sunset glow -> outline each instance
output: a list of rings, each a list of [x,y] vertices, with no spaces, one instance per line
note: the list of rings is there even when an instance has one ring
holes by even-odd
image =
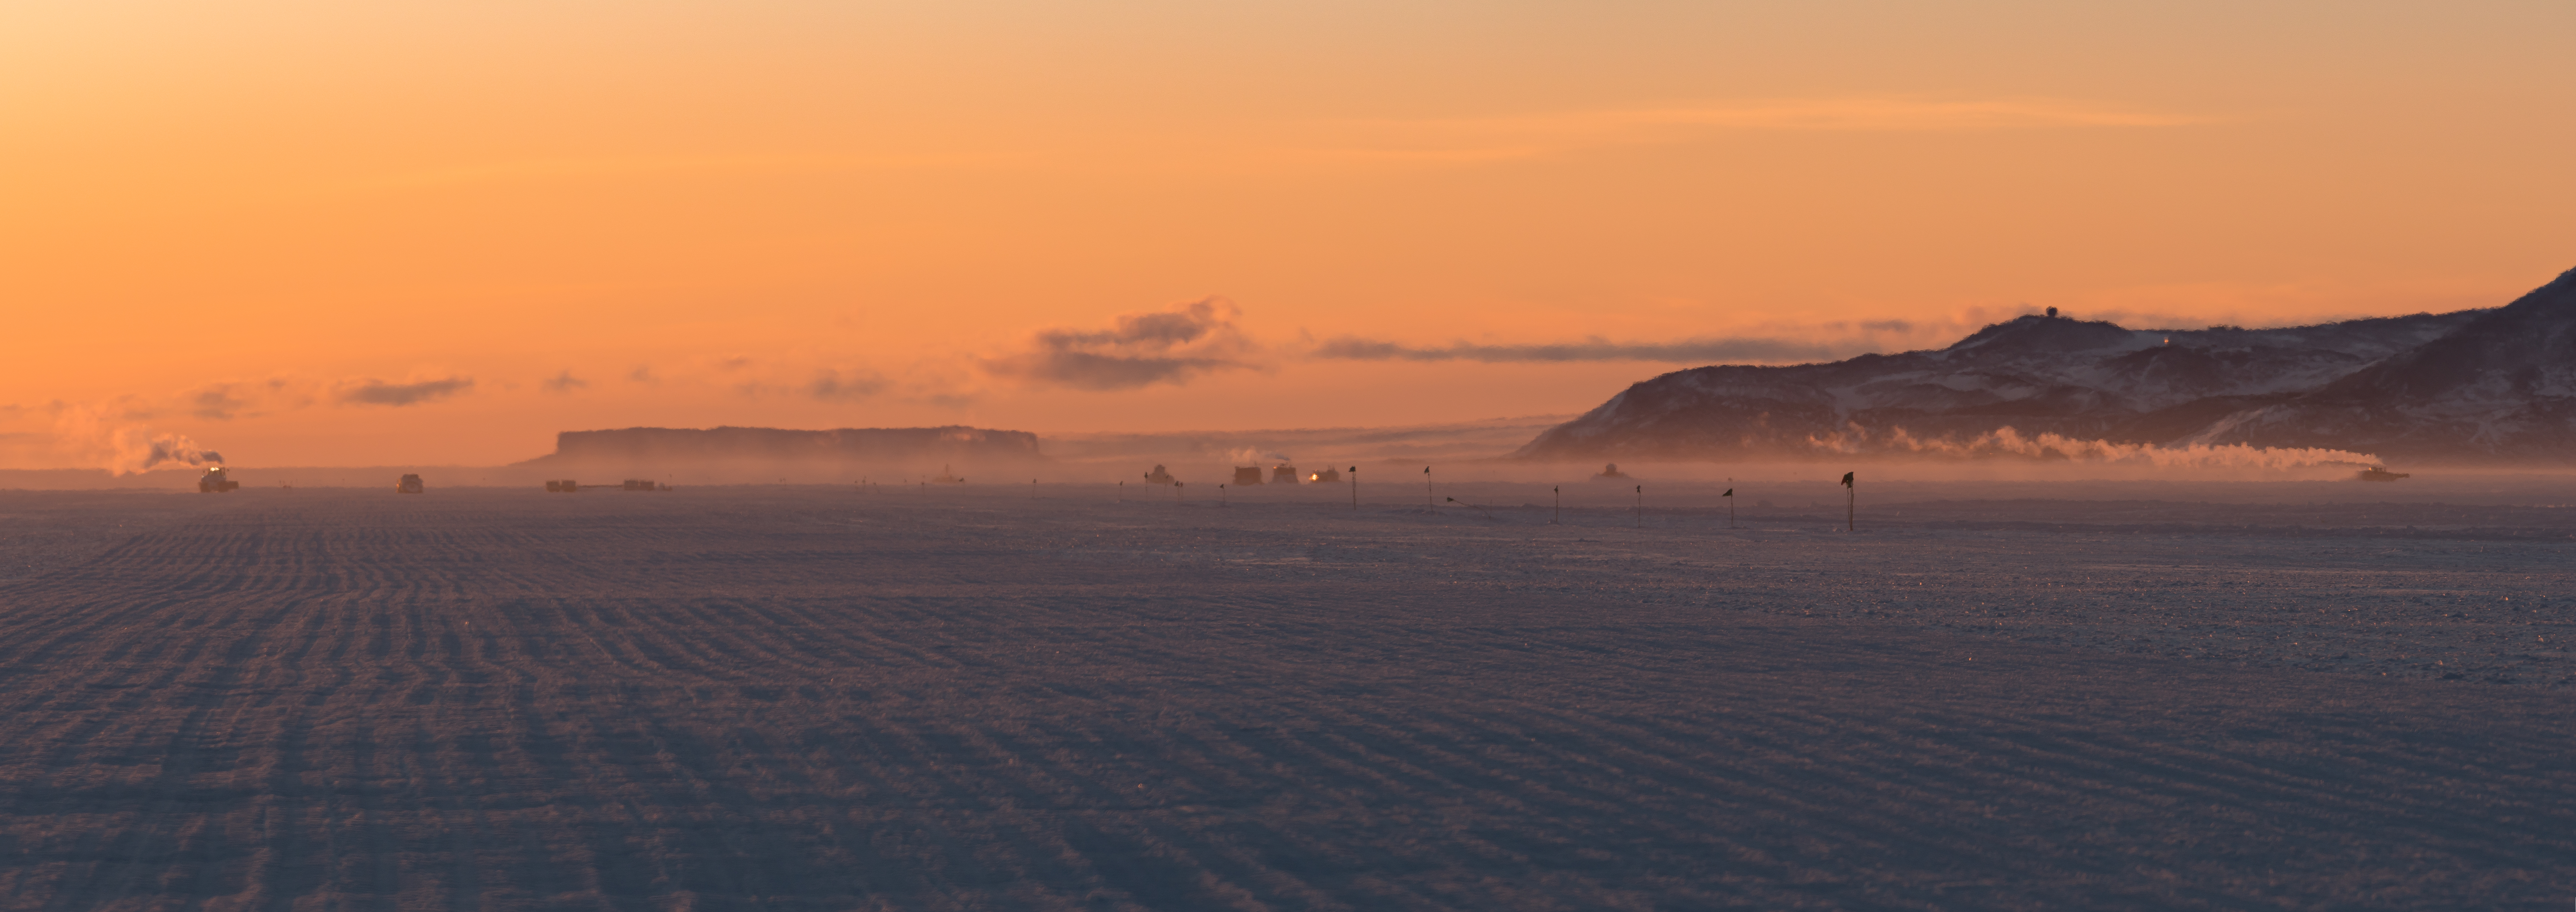
[[[133,448],[174,436],[251,465],[490,464],[544,453],[558,430],[642,425],[824,427],[968,424],[1048,433],[1399,424],[1579,412],[1643,377],[1692,364],[1792,362],[1941,345],[1986,323],[2049,306],[2133,326],[2261,325],[2496,306],[2576,264],[2570,248],[2576,6],[2540,2],[2455,5],[1983,4],[850,4],[16,3],[1,11],[0,292],[12,319],[0,375],[0,467],[134,467]]]

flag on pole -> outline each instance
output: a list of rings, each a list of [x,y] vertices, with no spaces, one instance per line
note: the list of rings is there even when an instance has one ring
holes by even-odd
[[[1854,487],[1854,473],[1848,471],[1842,478],[1840,484],[1846,487]]]
[[[1728,488],[1721,496],[1728,497],[1734,496],[1734,492],[1732,488]]]

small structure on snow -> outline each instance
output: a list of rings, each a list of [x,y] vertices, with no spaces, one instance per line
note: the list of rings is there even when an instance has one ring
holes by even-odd
[[[1595,479],[1628,479],[1632,477],[1620,471],[1616,463],[1607,463],[1601,473],[1591,476]]]
[[[1295,467],[1283,463],[1273,467],[1269,481],[1275,483],[1295,484],[1299,482],[1299,473]]]
[[[954,475],[947,464],[943,464],[943,469],[941,474],[930,479],[931,483],[954,484],[962,484],[967,480],[961,476]]]
[[[1144,475],[1144,480],[1151,484],[1171,485],[1177,483],[1177,479],[1168,472],[1166,466],[1157,463],[1152,470]]]
[[[1310,483],[1326,483],[1339,482],[1342,476],[1340,470],[1329,467],[1318,472],[1309,474],[1306,479]]]
[[[425,492],[425,486],[420,474],[403,474],[398,480],[395,491],[401,494],[420,494]]]
[[[1264,471],[1258,466],[1250,467],[1235,467],[1232,482],[1236,486],[1264,484]]]
[[[2389,471],[2383,466],[2371,466],[2358,473],[2356,477],[2358,481],[2371,482],[2393,482],[2400,479],[2411,477],[2411,473],[2394,473]]]

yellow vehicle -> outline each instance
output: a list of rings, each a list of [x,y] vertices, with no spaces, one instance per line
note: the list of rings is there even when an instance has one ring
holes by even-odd
[[[396,488],[397,493],[410,494],[419,494],[424,492],[424,485],[420,475],[414,474],[405,474],[399,478]]]

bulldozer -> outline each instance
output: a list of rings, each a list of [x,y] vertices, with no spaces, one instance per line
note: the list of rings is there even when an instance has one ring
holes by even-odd
[[[396,488],[397,493],[408,494],[420,494],[425,492],[424,484],[420,476],[416,474],[404,474],[399,479]]]
[[[199,493],[226,493],[240,488],[239,482],[230,480],[226,469],[220,465],[205,469],[198,483]]]

